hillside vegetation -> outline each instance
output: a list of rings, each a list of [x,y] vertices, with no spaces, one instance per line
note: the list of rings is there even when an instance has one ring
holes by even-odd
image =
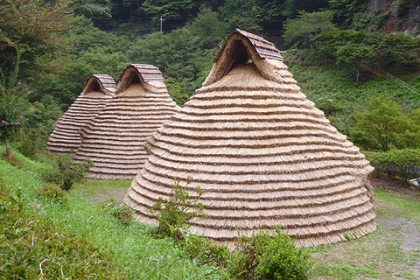
[[[60,195],[55,191],[46,192],[42,173],[52,168],[47,162],[31,160],[15,152],[22,165],[18,168],[0,159],[0,217],[2,225],[0,237],[0,278],[11,279],[78,279],[82,278],[99,279],[240,279],[241,271],[230,271],[225,267],[218,267],[211,258],[217,252],[205,251],[194,255],[194,247],[183,246],[173,239],[155,236],[155,227],[140,224],[124,217],[116,203],[105,197],[118,197],[117,193],[125,194],[130,182],[90,181],[75,185],[73,189]],[[420,221],[419,197],[404,198],[378,188],[374,193],[378,209],[378,230],[369,236],[344,243],[319,246],[310,250],[313,267],[310,271],[310,279],[324,279],[330,277],[341,279],[357,279],[369,277],[375,279],[394,279],[398,277],[405,279],[416,279],[419,275],[416,270],[420,256],[416,243]],[[193,239],[189,239],[189,246],[200,246]],[[223,251],[219,251],[220,257]]]
[[[419,117],[420,83],[419,79],[420,59],[420,38],[400,33],[384,34],[385,14],[373,15],[366,5],[357,0],[346,1],[324,0],[315,1],[285,0],[269,1],[265,0],[185,1],[116,1],[112,0],[70,1],[66,0],[52,1],[37,0],[33,1],[14,0],[2,3],[0,9],[0,55],[1,59],[0,94],[1,142],[17,141],[25,154],[30,155],[42,149],[55,121],[74,100],[82,90],[84,81],[94,73],[108,73],[117,80],[123,68],[130,63],[146,63],[158,66],[163,73],[171,96],[181,106],[203,82],[212,65],[212,60],[224,38],[235,28],[241,28],[255,33],[275,42],[280,49],[295,49],[286,53],[286,61],[303,90],[326,114],[335,125],[358,145],[367,150],[386,150],[394,148],[419,147]],[[401,123],[403,128],[394,134],[392,143],[381,143],[369,134],[373,128],[357,123],[357,119],[370,117],[356,112],[370,109],[378,104],[395,112],[400,112],[394,121]],[[365,67],[372,67],[393,75],[406,82],[410,89],[386,75],[381,77],[367,71]],[[412,13],[411,1],[401,1],[399,8],[401,20]],[[159,32],[161,15],[163,19],[163,32]],[[354,126],[358,131],[351,131]]]
[[[302,90],[325,114],[332,124],[362,150],[376,167],[375,175],[395,178],[399,190],[411,190],[407,180],[420,176],[420,40],[417,28],[408,29],[419,6],[415,0],[384,0],[392,10],[380,10],[372,1],[350,0],[215,0],[209,1],[171,0],[94,0],[84,1],[13,0],[0,2],[0,219],[2,226],[0,234],[0,279],[78,279],[82,278],[97,279],[255,279],[272,271],[270,264],[277,269],[292,267],[305,280],[307,254],[297,250],[280,231],[273,242],[263,234],[245,242],[241,252],[234,253],[194,236],[185,243],[176,242],[173,238],[156,236],[156,228],[132,222],[129,209],[119,207],[115,201],[106,201],[94,206],[87,197],[99,202],[98,193],[114,192],[119,195],[128,187],[129,182],[83,182],[83,167],[72,165],[69,160],[63,160],[62,170],[53,170],[53,158],[46,153],[46,142],[55,122],[80,94],[87,78],[92,74],[107,73],[117,81],[123,68],[130,63],[154,64],[162,71],[171,97],[181,106],[201,85],[212,67],[213,59],[225,37],[236,28],[250,31],[275,43]],[[310,250],[316,259],[311,275],[316,278],[337,277],[349,279],[365,277],[383,279],[402,278],[417,279],[419,250],[404,246],[410,242],[403,236],[418,238],[418,201],[400,198],[377,189],[379,217],[397,224],[396,228],[383,223],[377,232],[364,239],[340,245],[323,246]],[[279,263],[280,253],[267,256],[266,247],[280,252],[279,243],[289,253],[286,261]],[[65,175],[79,184],[59,185]],[[179,225],[171,234],[176,236],[183,229]],[[58,180],[47,181],[45,174]],[[167,205],[177,205],[172,200]]]

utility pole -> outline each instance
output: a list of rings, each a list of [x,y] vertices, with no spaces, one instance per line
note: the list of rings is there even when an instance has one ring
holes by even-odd
[[[161,15],[160,20],[160,32],[162,32],[163,28],[163,21],[165,21],[165,20]]]

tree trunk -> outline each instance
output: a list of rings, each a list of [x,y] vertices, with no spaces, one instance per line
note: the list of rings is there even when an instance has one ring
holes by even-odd
[[[5,156],[10,158],[12,156],[12,152],[11,148],[7,143],[6,145],[6,152]]]

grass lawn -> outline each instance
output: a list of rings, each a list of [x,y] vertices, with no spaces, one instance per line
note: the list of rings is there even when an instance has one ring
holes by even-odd
[[[380,189],[374,189],[375,201],[377,205],[377,218],[378,230],[368,236],[343,243],[319,246],[311,249],[311,254],[315,263],[312,275],[312,279],[420,279],[420,202],[405,198],[399,197],[395,194],[388,193]]]
[[[48,169],[48,165],[24,159],[22,168],[13,166],[0,159],[0,176],[8,186],[15,190],[20,188],[22,192],[22,198],[25,211],[46,223],[50,224],[64,233],[72,234],[90,243],[102,253],[110,258],[127,279],[220,279],[223,273],[216,267],[206,266],[198,266],[191,260],[183,255],[183,250],[169,238],[161,239],[154,237],[151,227],[133,221],[128,226],[121,223],[104,209],[92,204],[92,198],[100,197],[105,198],[102,194],[118,192],[124,194],[129,185],[130,181],[88,181],[83,185],[75,186],[68,194],[65,200],[57,201],[40,198],[35,195],[35,189],[44,183],[38,171]],[[48,261],[42,266],[48,270]],[[0,266],[0,279],[2,279],[1,274],[1,263]],[[38,270],[38,265],[32,269]]]
[[[18,155],[24,165],[20,169],[0,160],[0,175],[9,186],[16,188],[21,187],[24,197],[26,210],[42,220],[61,230],[86,240],[111,259],[127,279],[222,279],[224,275],[220,268],[209,266],[197,266],[194,261],[185,257],[181,249],[171,239],[158,239],[153,236],[151,227],[135,222],[127,226],[122,224],[103,209],[94,204],[111,197],[121,202],[131,181],[97,181],[89,180],[82,184],[76,184],[68,194],[66,200],[60,203],[38,198],[33,189],[42,184],[41,171],[49,168],[48,165],[22,158]],[[377,216],[378,230],[368,236],[343,243],[315,247],[310,249],[314,264],[311,279],[420,279],[420,203],[417,198],[402,197],[381,189],[374,189],[374,195],[377,206]]]
[[[420,279],[420,202],[399,196],[376,187],[373,191],[377,208],[377,215],[378,231],[359,239],[355,239],[348,242],[329,245],[323,245],[310,249],[314,265],[311,279]],[[122,198],[130,184],[130,181],[87,181],[84,185],[80,185],[71,191],[87,194],[90,200],[96,202],[115,195],[117,200]]]

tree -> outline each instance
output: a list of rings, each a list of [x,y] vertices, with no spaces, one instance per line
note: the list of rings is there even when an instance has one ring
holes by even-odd
[[[228,26],[225,22],[221,21],[217,12],[213,12],[208,8],[203,8],[200,13],[188,27],[192,34],[199,37],[203,47],[206,48],[213,48],[217,47],[223,40],[231,30],[229,30]]]
[[[308,13],[308,12],[301,11],[296,19],[288,20],[285,22],[284,29],[284,33],[283,37],[287,45],[298,47],[312,47],[312,40],[315,36],[321,32],[336,29],[332,23],[333,14],[329,11],[324,11]]]
[[[366,108],[360,111],[354,113],[353,118],[355,121],[354,125],[350,130],[350,136],[355,143],[360,145],[367,150],[373,150],[378,149],[383,151],[387,151],[393,148],[415,147],[420,145],[419,139],[420,139],[419,133],[420,123],[416,112],[413,112],[414,117],[412,119],[406,114],[402,112],[398,104],[381,96],[372,98],[368,100]]]
[[[330,59],[352,71],[357,70],[357,74],[361,62],[380,68],[392,67],[390,71],[397,66],[401,66],[417,68],[420,64],[420,39],[407,36],[399,33],[386,35],[376,32],[348,30],[334,30],[322,32],[313,39],[317,46],[316,50],[319,56],[325,58]]]
[[[226,0],[224,5],[219,9],[220,16],[222,20],[227,23],[228,29],[232,31],[235,28],[239,28],[248,31],[257,33],[261,31],[262,13],[261,9],[258,4],[256,0]]]
[[[378,50],[378,60],[384,65],[398,65],[398,64],[411,66],[411,65],[416,67],[420,66],[420,38],[413,38],[412,36],[408,36],[402,33],[397,33],[393,34],[386,34],[382,36],[377,48]]]
[[[76,13],[84,15],[84,16],[93,20],[98,19],[111,18],[112,16],[111,14],[112,4],[110,0],[75,0],[77,1],[72,1],[71,7],[73,7]]]
[[[281,8],[281,14],[287,18],[291,19],[294,18],[299,11],[303,11],[310,12],[317,11],[323,8],[327,8],[328,6],[328,1],[326,0],[314,0],[309,2],[309,4],[307,0],[284,0],[284,3]]]
[[[25,63],[21,65],[19,73],[22,77],[26,75],[26,70],[34,67],[37,63],[37,59],[47,53],[51,53],[56,50],[57,42],[63,32],[73,27],[78,18],[73,15],[69,6],[70,0],[64,0],[51,1],[37,0],[29,1],[25,0],[16,0],[12,1],[2,1],[0,5],[0,66],[3,72],[6,76],[14,69],[17,53],[20,52],[20,61]]]
[[[139,61],[157,66],[163,73],[165,78],[170,77],[176,80],[176,82],[185,86],[188,95],[192,95],[194,91],[201,83],[204,79],[203,72],[208,72],[212,64],[212,59],[216,51],[213,49],[203,49],[200,37],[196,36],[188,28],[181,28],[166,34],[158,32],[148,35],[138,40],[128,51],[128,57],[133,61]]]
[[[367,7],[367,1],[361,0],[329,0],[329,5],[331,10],[332,10],[337,21],[340,25],[344,25],[347,28],[352,27],[356,27],[358,19],[363,15]]]
[[[186,19],[192,16],[193,12],[197,10],[199,2],[200,1],[186,0],[145,0],[142,5],[141,8],[144,13],[151,16],[156,20],[162,16],[163,18],[170,19]]]
[[[24,120],[23,111],[27,106],[25,97],[26,87],[18,83],[17,77],[18,77],[21,53],[20,51],[17,52],[16,61],[13,70],[7,77],[0,68],[0,140],[5,143],[6,158],[12,158],[11,148],[9,144],[9,141],[15,132],[21,127]]]

